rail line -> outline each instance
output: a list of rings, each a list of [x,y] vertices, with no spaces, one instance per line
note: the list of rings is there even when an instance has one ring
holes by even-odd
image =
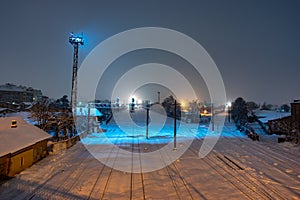
[[[267,190],[266,192],[266,189],[270,191],[274,194],[277,195],[278,198],[283,199],[288,199],[274,189],[270,187],[269,187],[258,179],[250,174],[245,170],[240,170],[243,168],[240,165],[231,163],[233,161],[229,161],[231,164],[225,161],[223,158],[228,158],[228,156],[215,152],[217,151],[212,151],[211,156],[206,156],[203,160],[210,166],[219,174],[227,180],[247,197],[250,199],[253,199],[253,194],[257,195],[260,199],[274,199],[272,195],[271,196]],[[188,149],[192,152],[197,156],[198,156],[198,151],[191,147]],[[219,164],[218,160],[226,164],[223,166]],[[246,187],[248,191],[246,192],[241,189],[241,188]],[[235,182],[231,181],[230,177],[234,178],[236,180]],[[240,183],[244,187],[239,187],[242,186],[235,183]],[[233,164],[234,166],[228,167],[228,166]],[[213,166],[218,166],[219,170],[215,167]],[[226,175],[230,175],[229,179]],[[222,171],[226,174],[224,175],[223,173],[222,175]],[[247,193],[250,191],[251,195]],[[199,141],[201,140],[197,139],[195,139]]]

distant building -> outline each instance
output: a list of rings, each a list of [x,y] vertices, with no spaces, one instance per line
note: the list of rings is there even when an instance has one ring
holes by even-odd
[[[300,143],[300,102],[299,100],[295,100],[291,105],[291,111],[290,116],[281,117],[276,119],[268,120],[268,128],[269,133],[281,134],[285,134],[286,136],[285,140],[287,141],[291,141],[294,143]]]
[[[300,100],[294,100],[293,104],[292,102],[291,105],[291,114],[292,120],[299,123],[300,125]]]
[[[8,83],[4,85],[0,85],[0,102],[8,102],[12,103],[13,102],[17,103],[26,102],[38,102],[42,100],[42,94],[41,90],[37,90],[30,87],[21,86],[17,86],[13,84]]]
[[[7,115],[5,114],[11,113],[16,111],[9,108],[4,108],[0,107],[0,117],[3,117],[1,116],[5,117]]]
[[[21,117],[6,117],[4,118],[0,118],[0,139],[1,143],[0,148],[0,179],[7,177],[12,177],[16,174],[27,168],[39,160],[47,154],[47,145],[48,139],[52,137],[47,133],[31,124],[27,124]]]

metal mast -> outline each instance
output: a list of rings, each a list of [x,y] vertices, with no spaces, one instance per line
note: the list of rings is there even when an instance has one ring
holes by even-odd
[[[77,80],[78,62],[78,50],[79,44],[83,45],[84,44],[83,40],[83,36],[77,36],[72,33],[70,33],[69,40],[69,42],[73,45],[74,49],[73,60],[73,66],[72,79],[72,83],[71,100],[71,106],[73,114],[76,110],[77,102]]]

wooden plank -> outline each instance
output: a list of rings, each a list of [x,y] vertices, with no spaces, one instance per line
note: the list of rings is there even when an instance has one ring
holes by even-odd
[[[48,198],[55,196],[57,200],[58,199],[73,198],[71,197],[77,198],[77,196],[67,193],[70,188],[78,178],[82,172],[84,168],[88,167],[88,162],[85,162],[89,159],[90,153],[86,150],[84,150],[74,155],[70,162],[68,162],[60,166],[57,166],[61,168],[61,173],[58,174],[49,179],[46,184],[35,192],[35,196],[31,199]]]
[[[105,166],[97,160],[96,159],[92,159],[88,161],[88,167],[84,169],[83,173],[80,176],[74,183],[73,185],[68,192],[68,193],[73,194],[77,196],[79,196],[84,199],[88,199],[94,187],[94,186],[98,180],[98,178],[100,174]]]

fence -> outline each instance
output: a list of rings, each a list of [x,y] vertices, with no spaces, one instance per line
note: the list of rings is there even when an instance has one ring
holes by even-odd
[[[67,149],[73,146],[79,141],[80,141],[80,137],[86,137],[87,133],[88,134],[86,130],[85,132],[83,132],[73,137],[66,140],[55,142],[49,145],[49,147],[48,152],[51,153],[55,153],[59,151]]]

